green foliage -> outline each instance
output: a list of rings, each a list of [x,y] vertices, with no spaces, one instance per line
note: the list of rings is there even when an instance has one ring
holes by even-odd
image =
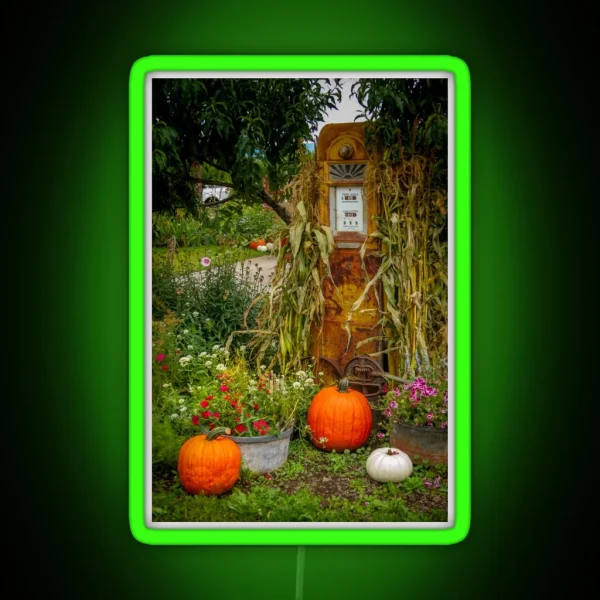
[[[435,156],[434,162],[438,162],[437,168],[440,175],[445,174],[447,159],[447,119],[448,91],[446,79],[396,79],[361,79],[352,86],[352,93],[364,110],[360,115],[368,121],[365,128],[366,141],[372,152],[391,164],[399,164],[403,158],[402,152],[409,156],[416,155]]]
[[[297,170],[302,140],[310,140],[327,111],[334,108],[341,97],[339,80],[333,80],[331,87],[322,79],[158,79],[153,81],[153,210],[161,210],[174,206],[186,206],[190,209],[196,208],[198,203],[192,171],[196,165],[209,165],[230,175],[236,193],[250,201],[259,202],[263,192],[263,178],[268,177],[271,189],[277,190],[290,180]]]
[[[198,264],[175,270],[167,255],[154,255],[153,260],[153,275],[152,282],[153,296],[152,313],[154,319],[159,319],[169,312],[176,312],[181,320],[179,328],[191,330],[190,343],[199,348],[207,349],[216,344],[224,345],[232,332],[243,327],[245,315],[247,324],[253,328],[261,303],[252,304],[256,298],[262,294],[266,286],[261,267],[252,273],[248,263],[242,268],[227,255],[214,260],[208,268]],[[235,339],[232,347],[236,348],[248,341],[249,335],[241,335]]]
[[[178,247],[189,247],[223,245],[231,245],[247,246],[249,242],[260,238],[273,239],[281,231],[283,223],[272,210],[268,210],[261,205],[248,205],[240,200],[233,200],[225,204],[200,210],[197,215],[186,214],[178,209],[174,215],[165,212],[153,214],[152,232],[153,236],[153,247],[165,246],[174,238]]]

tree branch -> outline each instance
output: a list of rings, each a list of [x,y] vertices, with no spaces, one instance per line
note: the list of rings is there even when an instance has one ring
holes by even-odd
[[[291,225],[292,218],[289,212],[286,207],[282,204],[277,202],[266,190],[262,190],[259,192],[259,196],[262,201],[275,211],[278,216],[288,225]]]
[[[220,180],[207,179],[199,178],[191,176],[180,176],[190,181],[196,183],[200,183],[204,185],[210,185],[231,188],[233,188],[233,184],[228,182],[218,181]]]

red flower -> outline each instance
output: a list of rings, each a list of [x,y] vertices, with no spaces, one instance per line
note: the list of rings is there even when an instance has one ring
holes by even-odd
[[[223,392],[228,392],[229,390],[228,386],[224,385],[221,385],[220,387],[220,391]]]
[[[217,378],[220,379],[224,378],[223,377],[223,375],[221,374],[217,374]]]
[[[268,424],[262,419],[253,423],[253,427],[258,431],[261,436],[268,432],[270,428]]]
[[[156,355],[156,361],[160,362],[166,358],[166,356],[164,354],[160,353]]]
[[[210,395],[206,397],[205,398],[206,401],[210,401],[214,399],[214,396],[212,395]]]
[[[215,424],[213,423],[212,422],[209,426],[209,430],[213,430],[215,428]]]
[[[254,403],[253,406],[254,410],[257,411],[259,410],[259,405],[256,403]]]
[[[286,244],[287,240],[287,238],[282,238],[281,241],[281,245],[282,247]]]
[[[176,354],[181,354],[181,350],[179,349],[177,349],[176,352]]]
[[[248,429],[242,424],[240,424],[236,426],[235,429],[238,433],[242,433],[246,431]]]
[[[269,480],[271,479],[271,475],[267,473],[267,474],[264,475],[265,479]]]
[[[239,423],[240,420],[239,417],[235,417],[235,422],[238,423]]]
[[[166,370],[164,371],[168,370],[169,367],[166,365],[162,365],[162,370]]]
[[[197,415],[193,415],[192,418],[192,423],[196,426],[200,425],[199,424],[199,416]]]
[[[250,417],[251,415],[251,413],[247,413],[246,416],[246,417]]]
[[[200,405],[201,407],[206,408],[209,406],[209,402],[206,400],[205,400],[200,403]]]
[[[212,416],[212,412],[209,411],[205,411],[201,413],[203,418],[208,418]]]
[[[217,412],[215,412],[214,411],[213,416],[215,419],[219,419],[221,417],[221,413]]]

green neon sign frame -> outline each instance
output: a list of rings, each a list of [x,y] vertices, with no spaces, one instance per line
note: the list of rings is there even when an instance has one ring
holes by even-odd
[[[445,545],[461,542],[468,535],[471,513],[471,382],[470,179],[471,160],[470,141],[470,76],[468,68],[462,60],[451,56],[307,56],[148,56],[135,61],[130,73],[129,179],[129,377],[129,513],[131,533],[139,542],[155,545]],[[292,528],[285,524],[267,523],[257,529],[226,523],[228,535],[214,535],[215,527],[201,524],[168,524],[168,528],[156,528],[146,520],[145,489],[146,482],[145,445],[147,440],[145,384],[146,376],[145,335],[146,324],[145,289],[147,273],[146,248],[149,233],[146,229],[146,211],[151,200],[146,198],[145,143],[146,118],[151,107],[146,105],[145,87],[147,78],[159,73],[173,73],[173,77],[189,77],[191,72],[212,72],[218,77],[239,75],[243,71],[268,77],[269,72],[286,72],[291,77],[312,76],[319,71],[324,76],[355,76],[386,77],[392,72],[431,72],[434,77],[442,72],[454,82],[454,232],[454,285],[454,429],[453,520],[441,530],[439,523],[375,524],[367,529],[360,524],[328,524],[328,528],[313,528],[319,524],[301,523],[302,528]]]

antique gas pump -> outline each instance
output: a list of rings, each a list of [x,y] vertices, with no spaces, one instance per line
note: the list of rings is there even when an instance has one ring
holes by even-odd
[[[336,247],[330,258],[332,280],[324,277],[323,292],[325,300],[325,313],[322,331],[313,335],[312,350],[318,371],[323,372],[326,383],[333,383],[344,377],[348,377],[352,388],[359,390],[368,398],[375,399],[386,381],[381,375],[382,370],[381,358],[365,356],[382,350],[382,342],[375,340],[360,345],[364,340],[381,336],[380,311],[374,289],[370,290],[359,310],[354,312],[348,320],[353,305],[364,291],[367,283],[377,272],[380,262],[372,253],[380,248],[378,240],[367,236],[375,231],[371,216],[379,212],[379,201],[375,194],[366,192],[365,181],[368,159],[364,144],[364,123],[327,124],[321,131],[316,148],[316,158],[324,182],[318,200],[320,222],[331,227]],[[362,260],[359,252],[364,243],[366,251]]]

